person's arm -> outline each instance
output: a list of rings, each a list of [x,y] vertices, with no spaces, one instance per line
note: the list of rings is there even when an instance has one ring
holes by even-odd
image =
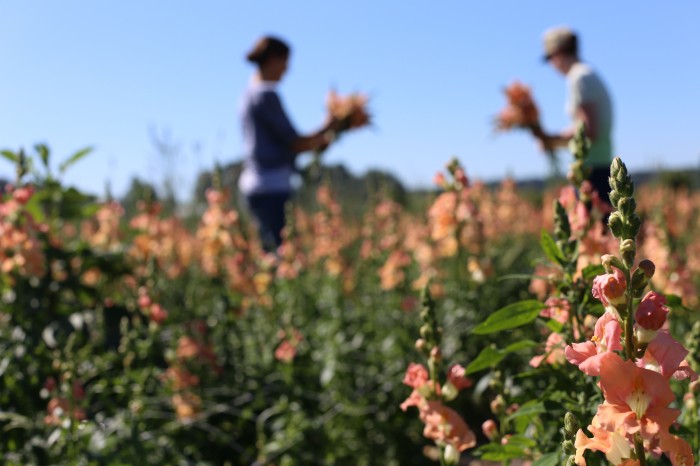
[[[333,119],[329,117],[321,128],[312,134],[305,136],[299,136],[292,144],[292,150],[298,154],[307,151],[319,149],[329,145],[333,141],[329,131],[338,123]]]
[[[572,127],[565,130],[559,133],[551,134],[542,133],[541,135],[537,136],[543,148],[548,149],[565,148],[573,137],[577,126],[581,123],[585,123],[586,132],[586,136],[594,143],[598,135],[598,123],[596,117],[595,104],[591,103],[586,103],[581,105],[576,109],[575,114],[576,124]]]
[[[328,132],[337,123],[333,118],[328,118],[326,122],[320,129],[313,133],[306,135],[299,135],[289,120],[280,100],[278,96],[274,91],[264,93],[260,105],[260,114],[265,122],[282,144],[288,147],[296,154],[311,150],[317,149],[327,145],[331,142]]]

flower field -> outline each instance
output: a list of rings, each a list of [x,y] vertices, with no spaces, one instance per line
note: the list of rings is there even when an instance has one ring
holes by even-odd
[[[700,329],[697,288],[700,283],[699,192],[659,185],[636,188],[619,158],[611,166],[612,213],[591,191],[575,163],[570,184],[547,190],[541,199],[521,193],[510,179],[493,189],[468,178],[468,168],[453,160],[436,177],[437,188],[426,209],[410,208],[377,193],[359,217],[345,215],[331,184],[319,184],[312,208],[291,207],[284,243],[276,255],[265,254],[246,219],[230,206],[232,193],[221,187],[207,191],[207,209],[193,222],[163,214],[157,202],[142,201],[137,214],[129,217],[116,201],[101,202],[67,186],[48,169],[48,149],[39,145],[35,154],[2,152],[17,165],[17,180],[5,189],[0,206],[0,377],[0,448],[5,464],[133,465],[392,465],[465,464],[597,465],[698,464],[700,441],[699,411]],[[78,153],[61,166],[62,171],[86,154]]]

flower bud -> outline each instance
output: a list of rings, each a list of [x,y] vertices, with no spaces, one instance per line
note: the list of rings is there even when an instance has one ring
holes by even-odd
[[[566,412],[564,420],[564,429],[566,439],[573,439],[580,428],[580,426],[575,416],[570,412]]]
[[[630,216],[627,220],[628,225],[629,229],[628,233],[630,237],[635,237],[638,233],[641,226],[641,220],[639,216],[635,213]]]
[[[608,225],[614,237],[621,237],[623,229],[623,224],[621,216],[619,212],[612,212],[608,219]]]
[[[566,440],[562,442],[562,446],[564,453],[568,455],[572,455],[576,453],[576,449],[573,442],[570,440]]]
[[[457,465],[460,460],[460,453],[458,449],[452,444],[448,443],[445,448],[443,457],[446,464],[449,465]]]
[[[615,190],[611,191],[609,195],[611,203],[613,206],[617,206],[617,204],[620,198],[620,196]]]
[[[627,298],[625,294],[627,285],[624,274],[620,270],[615,268],[612,273],[596,276],[593,282],[592,292],[593,296],[601,301],[605,306],[621,304],[625,303]]]
[[[459,391],[452,382],[449,381],[442,386],[442,396],[445,401],[451,401],[455,399],[458,395]]]
[[[482,425],[482,431],[485,436],[490,440],[492,440],[498,436],[498,430],[496,422],[492,419],[487,419],[489,420],[484,421]]]
[[[420,338],[416,340],[415,345],[416,350],[421,351],[421,352],[425,350],[426,344],[425,340],[421,338]]]
[[[636,209],[636,202],[633,198],[629,197],[621,197],[618,202],[618,209],[623,216],[624,217],[629,217],[633,215]]]
[[[651,279],[653,276],[655,272],[655,265],[651,260],[645,259],[641,261],[640,262],[638,267],[644,272],[644,273],[647,279]]]
[[[603,266],[607,273],[612,273],[612,261],[616,257],[610,254],[605,254],[601,256],[601,265]]]
[[[491,401],[490,406],[491,410],[494,414],[499,415],[504,412],[505,406],[505,401],[501,395],[496,395],[498,396]]]
[[[633,265],[636,253],[636,245],[633,239],[624,239],[620,244],[620,254],[624,262],[627,267],[631,267]]]
[[[693,394],[691,393],[686,393],[684,396],[684,406],[687,411],[692,412],[696,411],[697,409],[697,401]]]
[[[636,322],[641,327],[648,330],[658,330],[662,327],[666,320],[669,309],[665,306],[666,300],[664,296],[651,290],[642,300],[637,309],[635,315]]]
[[[644,271],[638,268],[636,269],[631,278],[631,288],[635,297],[640,297],[642,293],[648,284],[648,279],[645,274]]]
[[[692,393],[700,393],[700,379],[694,381],[689,384],[689,391]]]
[[[437,362],[441,361],[442,357],[442,355],[441,351],[439,347],[436,346],[431,349],[430,354],[430,358]]]

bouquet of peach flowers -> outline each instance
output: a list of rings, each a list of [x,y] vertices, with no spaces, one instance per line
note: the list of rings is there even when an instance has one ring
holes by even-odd
[[[353,93],[343,96],[338,94],[335,90],[331,90],[327,96],[326,107],[329,115],[335,122],[330,129],[326,132],[326,136],[329,143],[336,141],[344,134],[348,131],[361,128],[370,124],[371,120],[371,116],[367,108],[367,104],[369,100],[366,94],[358,93]],[[303,171],[305,175],[314,178],[319,175],[320,167],[320,160],[328,145],[314,151],[312,160],[308,167]]]
[[[496,129],[501,131],[510,130],[514,128],[523,128],[530,129],[536,135],[541,134],[541,129],[539,121],[539,111],[533,99],[530,89],[519,81],[515,81],[504,89],[508,101],[507,106],[499,112],[495,119],[495,123]]]
[[[544,138],[544,132],[540,124],[540,117],[538,108],[534,101],[529,87],[518,81],[515,81],[503,89],[508,101],[506,106],[496,115],[494,123],[496,131],[505,131],[517,128],[529,130],[534,136],[540,140]],[[546,152],[554,167],[556,160],[555,154],[552,149],[548,149]]]

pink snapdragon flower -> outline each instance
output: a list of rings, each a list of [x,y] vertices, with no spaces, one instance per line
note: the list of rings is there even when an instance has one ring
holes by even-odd
[[[620,340],[622,330],[620,325],[616,318],[611,314],[607,312],[596,321],[594,336],[591,341],[569,345],[564,349],[565,357],[569,362],[578,366],[580,370],[588,375],[595,376],[600,375],[601,367],[605,360],[611,357],[617,357],[613,351],[622,351],[622,346]]]
[[[429,379],[429,374],[427,370],[423,365],[415,363],[410,363],[408,367],[405,375],[403,379],[404,384],[411,387],[415,389],[419,388],[426,383]]]
[[[544,362],[551,365],[563,364],[566,359],[564,349],[564,340],[561,334],[554,332],[549,335],[545,345],[545,351],[543,355],[534,356],[529,362],[530,366],[537,368]]]
[[[625,295],[627,284],[625,276],[623,272],[617,268],[613,268],[613,273],[604,274],[596,277],[593,282],[592,294],[595,298],[599,299],[608,310],[615,305],[624,303],[627,300]]]
[[[458,364],[454,364],[448,369],[447,374],[448,383],[452,383],[457,390],[460,391],[466,388],[470,388],[473,384],[473,381],[469,378],[465,376],[466,371],[464,367]]]
[[[637,309],[635,314],[635,318],[638,328],[638,339],[645,343],[650,341],[654,338],[655,334],[665,323],[669,309],[665,306],[666,302],[666,298],[662,295],[650,290],[642,300]]]
[[[457,412],[445,406],[440,401],[430,401],[421,407],[420,412],[420,418],[425,424],[423,433],[426,438],[431,439],[438,443],[452,445],[457,451],[461,452],[476,445],[476,437],[469,427]]]
[[[570,311],[570,304],[568,300],[562,298],[550,297],[544,303],[546,307],[540,312],[540,316],[543,317],[553,319],[564,325],[568,320]]]
[[[688,354],[688,350],[684,348],[682,344],[677,341],[666,331],[662,330],[657,333],[656,336],[649,344],[642,359],[637,360],[638,366],[653,370],[660,373],[667,379],[673,378],[679,380],[689,378],[693,381],[697,380],[698,376],[690,367],[685,358]]]
[[[498,428],[496,423],[493,419],[489,419],[484,421],[482,425],[482,432],[489,440],[493,440],[498,434]]]

